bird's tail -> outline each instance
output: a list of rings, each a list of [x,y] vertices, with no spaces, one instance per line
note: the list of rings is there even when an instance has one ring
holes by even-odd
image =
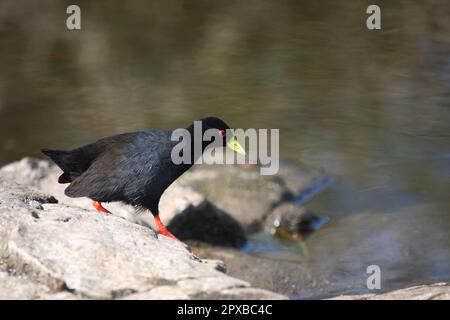
[[[70,164],[72,160],[71,152],[67,151],[59,150],[43,149],[40,151],[51,159],[63,170],[63,174],[59,177],[58,182],[61,183],[68,183],[72,182],[72,178],[69,173],[71,171],[70,166]]]

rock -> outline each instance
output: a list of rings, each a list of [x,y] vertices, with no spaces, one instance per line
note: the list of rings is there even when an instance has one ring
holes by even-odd
[[[279,171],[276,176],[282,181],[286,188],[295,196],[303,194],[305,190],[308,190],[311,186],[316,184],[318,181],[322,181],[330,177],[326,175],[326,174],[315,169],[311,169],[307,170],[295,164],[288,161],[280,161]]]
[[[49,300],[64,300],[77,299],[78,297],[68,291],[55,291],[51,288],[41,283],[34,281],[26,276],[18,275],[12,275],[7,272],[0,272],[0,300],[6,300],[10,299],[19,300],[42,299]]]
[[[224,268],[213,262],[203,262],[191,255],[182,243],[163,236],[158,237],[152,230],[117,217],[102,214],[65,203],[47,203],[41,199],[51,199],[50,194],[16,184],[0,175],[0,256],[1,276],[9,280],[0,285],[1,296],[5,298],[17,297],[51,299],[82,298],[125,298],[130,297],[163,298],[207,298],[216,296],[234,289],[251,288],[249,283],[226,275],[216,269]],[[42,208],[38,209],[26,199],[40,199]],[[247,293],[237,291],[238,297],[248,297]],[[37,180],[46,179],[34,171]],[[280,298],[280,295],[273,293],[271,298]],[[264,292],[262,297],[266,298],[270,293]],[[38,166],[46,166],[38,162]]]
[[[336,296],[330,292],[343,292],[350,288],[334,283],[333,276],[327,275],[310,267],[307,262],[278,260],[261,258],[255,255],[226,248],[221,248],[205,245],[201,245],[195,249],[202,256],[211,259],[218,259],[222,260],[226,263],[228,272],[230,276],[236,276],[263,289],[255,289],[260,298],[261,290],[269,290],[269,292],[277,292],[295,299],[319,299],[317,298],[360,300],[373,299],[450,299],[450,284],[446,283],[441,283],[420,286],[397,290],[377,295],[373,294],[351,295]],[[231,292],[241,292],[240,288],[221,291],[218,299],[228,298],[227,294]],[[248,295],[254,289],[244,288]],[[364,291],[368,291],[367,287]],[[248,299],[252,299],[250,295]]]
[[[6,272],[0,272],[0,300],[9,299],[35,299],[49,292],[51,290],[46,286],[30,280],[23,277],[15,277],[10,275]]]
[[[9,164],[0,168],[0,180],[14,182],[19,185],[29,187],[33,189],[42,191],[46,194],[53,196],[59,203],[86,209],[89,210],[93,210],[91,200],[84,198],[69,198],[64,195],[64,191],[67,185],[57,184],[59,175],[63,172],[55,165],[47,160],[39,160],[31,158],[23,158],[22,160]]]
[[[134,299],[173,299],[174,295],[178,299],[183,299],[192,298],[197,299],[201,298],[210,299],[221,293],[223,291],[236,288],[244,288],[249,287],[249,283],[225,276],[220,278],[216,277],[205,277],[194,279],[187,279],[178,281],[176,285],[170,286],[163,286],[149,291],[131,295],[127,298]],[[272,296],[277,296],[276,294],[272,293]]]
[[[271,176],[260,176],[260,168],[256,166],[228,165],[212,165],[196,166],[181,177],[179,183],[190,187],[205,197],[219,208],[228,213],[248,231],[255,231],[261,229],[267,217],[281,204],[290,202],[294,200],[302,204],[331,184],[332,179],[317,171],[307,171],[287,162],[281,162],[278,174]]]
[[[284,261],[264,258],[231,249],[201,245],[194,250],[199,256],[216,260],[200,260],[191,255],[183,244],[163,236],[158,236],[148,228],[117,217],[101,214],[92,209],[89,200],[66,198],[63,193],[65,186],[56,183],[60,170],[46,161],[26,159],[0,169],[0,299],[20,298],[27,299],[78,299],[101,298],[132,299],[283,299],[288,295],[294,298],[328,297],[343,293],[348,294],[335,299],[377,299],[392,298],[449,299],[448,284],[438,284],[404,289],[378,295],[353,295],[366,292],[366,266],[375,261],[387,266],[392,256],[406,255],[405,266],[417,262],[419,257],[428,262],[436,255],[431,249],[436,241],[446,241],[447,237],[437,232],[419,238],[430,242],[417,252],[398,247],[398,243],[415,243],[418,234],[405,229],[406,240],[396,237],[396,246],[387,246],[385,241],[398,233],[398,228],[392,231],[390,218],[373,220],[374,215],[362,215],[337,221],[320,230],[308,245],[313,253],[311,258],[299,261]],[[237,241],[226,245],[238,245],[242,242],[236,232],[238,223],[210,202],[206,196],[182,181],[172,186],[162,198],[163,218],[177,233],[192,232],[186,236],[213,243],[218,238],[236,237]],[[263,190],[269,191],[268,185],[274,184],[280,198],[273,197],[275,205],[263,217],[287,219],[289,225],[305,216],[303,209],[281,201],[286,190],[281,181],[268,179],[269,183],[263,182]],[[150,217],[146,213],[137,214],[121,204],[108,204],[108,208],[133,220]],[[199,230],[192,231],[194,219],[200,217],[206,222],[200,226],[215,236],[202,239]],[[428,213],[415,222],[415,230],[432,218],[432,210],[423,210]],[[356,260],[352,254],[356,250],[368,250],[363,261]],[[354,245],[367,238],[369,243],[380,245],[372,247]],[[383,276],[386,286],[396,278],[388,273]],[[349,275],[342,281],[339,272]],[[395,220],[408,218],[395,215]],[[389,290],[395,289],[388,286],[383,288]],[[412,208],[405,208],[408,214]],[[252,197],[242,196],[252,201]]]
[[[435,283],[437,284],[415,286],[407,288],[380,294],[350,295],[344,295],[332,298],[330,300],[450,300],[450,283]]]
[[[205,241],[215,245],[231,246],[236,247],[241,246],[246,240],[243,228],[228,214],[210,203],[205,197],[188,186],[176,182],[166,190],[161,199],[160,206],[161,216],[163,221],[173,233],[183,240],[192,240]],[[85,209],[91,211],[95,211],[90,200],[86,198],[69,198],[63,193],[68,184],[58,184],[57,180],[62,171],[56,166],[47,161],[25,158],[20,161],[12,163],[0,168],[0,180],[13,181],[21,185],[30,186],[53,196],[49,199],[28,199],[30,205],[39,210],[42,203],[51,203],[59,201],[59,203]],[[145,226],[155,227],[152,215],[148,212],[138,211],[134,208],[120,203],[108,203],[103,205],[115,215]]]
[[[121,298],[125,300],[170,300],[186,300],[191,298],[188,295],[184,293],[182,289],[176,286],[160,286],[151,290],[132,294],[126,296]]]
[[[197,299],[230,299],[237,300],[235,299],[256,300],[284,300],[289,298],[281,294],[277,294],[268,290],[247,287],[237,288],[230,288],[220,287],[215,286],[211,288],[221,289],[207,296],[198,293],[194,298]],[[159,299],[188,299],[192,297],[186,295],[185,288],[169,286],[161,286],[146,292],[132,294],[125,297],[123,299],[142,300],[146,300],[150,299],[154,300]],[[192,285],[198,285],[195,281]]]
[[[280,260],[262,258],[254,255],[226,248],[222,248],[205,245],[202,245],[195,248],[196,253],[206,258],[223,260],[227,266],[227,273],[231,276],[238,276],[239,278],[251,283],[257,287],[289,296],[301,296],[305,293],[305,297],[309,296],[310,292],[314,292],[320,287],[328,284],[328,280],[320,274],[316,273],[307,266],[301,263],[293,261],[292,262]]]
[[[276,235],[282,238],[291,239],[296,239],[300,237],[305,236],[316,230],[325,224],[327,220],[307,210],[303,207],[297,206],[291,203],[286,203],[280,205],[274,209],[270,215],[266,218],[265,227],[271,234]]]
[[[39,297],[38,299],[43,300],[78,300],[82,299],[82,298],[70,293],[71,292],[65,291],[60,291],[62,292],[58,292],[49,294],[45,294]]]
[[[278,205],[295,198],[293,193],[305,191],[307,198],[311,196],[311,186],[325,176],[315,171],[308,172],[288,163],[282,162],[278,176],[261,176],[258,167],[249,167],[234,165],[212,165],[196,166],[187,172],[167,189],[161,198],[160,207],[162,221],[183,240],[196,240],[205,241],[211,244],[238,247],[245,242],[244,230],[253,231],[261,229],[265,220]],[[84,198],[69,198],[64,195],[64,189],[68,186],[56,183],[61,171],[57,166],[45,161],[28,158],[24,158],[20,161],[8,165],[0,169],[0,178],[16,182],[22,185],[27,185],[43,191],[54,196],[62,204],[72,205],[89,210],[93,210],[91,200]],[[153,217],[147,212],[136,212],[135,208],[119,203],[108,203],[104,206],[116,215],[142,225],[154,227]],[[204,223],[198,223],[199,219],[192,219],[200,214],[204,218]],[[214,220],[214,224],[206,223]]]
[[[272,300],[276,299],[281,300],[287,300],[288,297],[280,294],[276,295],[272,292],[268,290],[252,288],[236,288],[232,289],[222,290],[214,299],[227,299],[234,300],[238,299],[253,300]]]
[[[253,168],[248,168],[240,166],[211,165],[207,166],[196,167],[185,173],[179,180],[180,184],[189,186],[204,196],[222,210],[228,213],[246,229],[251,231],[260,228],[265,218],[277,204],[293,197],[290,191],[279,181],[273,177],[269,176],[261,176],[257,167]]]

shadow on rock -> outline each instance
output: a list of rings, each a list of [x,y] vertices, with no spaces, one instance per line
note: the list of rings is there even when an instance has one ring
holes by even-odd
[[[212,204],[208,202],[204,202],[201,206],[187,208],[184,213],[174,216],[171,220],[168,227],[182,240],[194,240],[216,245],[228,247],[239,247],[246,243],[246,237],[243,229],[240,225],[238,221],[224,211],[217,208]]]

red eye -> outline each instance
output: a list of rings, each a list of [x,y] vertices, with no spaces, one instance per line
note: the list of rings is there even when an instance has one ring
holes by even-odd
[[[225,137],[226,137],[226,131],[224,130],[219,130],[219,132],[220,136]]]

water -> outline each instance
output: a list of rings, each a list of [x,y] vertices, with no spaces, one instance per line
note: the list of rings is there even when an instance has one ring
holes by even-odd
[[[65,30],[65,7],[52,1],[31,2],[6,0],[0,3],[0,165],[27,156],[39,156],[40,147],[71,148],[114,133],[152,128],[178,128],[206,115],[219,115],[234,127],[280,128],[281,157],[309,167],[323,169],[335,178],[333,186],[307,204],[308,208],[330,217],[330,223],[306,240],[312,259],[306,263],[295,244],[285,244],[257,234],[253,252],[279,259],[293,259],[321,269],[336,286],[337,291],[364,292],[366,265],[379,263],[384,271],[383,289],[424,282],[449,280],[450,164],[450,7],[446,1],[396,2],[382,3],[382,31],[368,31],[365,26],[367,2],[305,1],[153,1],[149,3],[137,1],[79,1],[82,11],[82,32]]]

